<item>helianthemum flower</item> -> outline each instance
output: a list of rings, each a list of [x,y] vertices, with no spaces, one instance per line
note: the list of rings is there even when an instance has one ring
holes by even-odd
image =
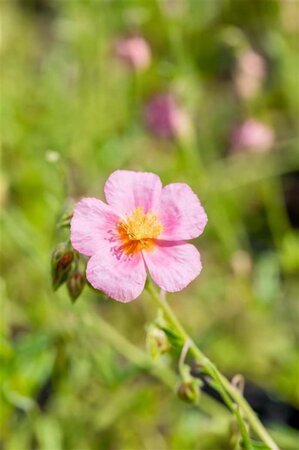
[[[146,105],[144,113],[144,117],[145,123],[149,130],[155,135],[161,138],[184,138],[191,134],[191,120],[186,110],[179,104],[171,93],[162,93],[152,97]]]
[[[196,247],[184,241],[198,237],[202,233],[207,222],[207,216],[197,197],[188,185],[183,183],[172,183],[163,188],[159,177],[152,173],[148,173],[118,170],[110,175],[104,189],[107,204],[95,198],[84,198],[76,205],[71,224],[71,243],[78,252],[90,257],[86,272],[87,278],[93,287],[102,291],[115,300],[126,302],[136,299],[143,291],[148,270],[155,283],[165,291],[176,292],[186,287],[201,272],[201,264],[199,252]]]

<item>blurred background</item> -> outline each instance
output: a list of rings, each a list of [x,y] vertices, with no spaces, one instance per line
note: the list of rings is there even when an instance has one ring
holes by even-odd
[[[62,239],[55,226],[62,211],[72,201],[87,195],[102,198],[104,181],[113,170],[121,168],[156,172],[165,183],[180,181],[189,183],[201,199],[210,219],[204,233],[196,242],[202,254],[203,272],[185,291],[168,297],[174,309],[200,347],[228,377],[241,372],[246,380],[245,394],[284,450],[299,450],[298,422],[299,394],[299,276],[299,144],[298,133],[299,97],[299,64],[298,41],[299,3],[295,0],[85,0],[3,0],[1,4],[1,111],[2,157],[0,185],[2,273],[1,284],[1,449],[82,450],[211,450],[232,449],[233,424],[225,409],[203,397],[199,408],[182,402],[169,388],[138,366],[138,351],[127,351],[127,343],[114,338],[110,325],[146,353],[146,325],[156,317],[156,309],[145,293],[131,304],[121,305],[86,287],[81,297],[73,305],[64,286],[54,293],[51,286],[50,257],[53,246]],[[157,363],[164,367],[170,364],[167,356]]]

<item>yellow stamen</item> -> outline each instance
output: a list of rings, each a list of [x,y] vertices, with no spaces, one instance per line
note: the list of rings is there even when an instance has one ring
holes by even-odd
[[[123,250],[127,255],[134,254],[144,249],[149,250],[154,247],[154,240],[160,235],[163,230],[163,226],[158,220],[157,216],[151,211],[145,214],[143,207],[137,207],[131,215],[127,216],[126,220],[120,219],[117,226],[117,230],[123,245]]]

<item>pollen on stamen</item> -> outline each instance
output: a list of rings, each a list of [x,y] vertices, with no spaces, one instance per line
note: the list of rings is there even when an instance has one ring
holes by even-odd
[[[149,250],[153,248],[155,240],[163,231],[163,227],[158,218],[152,211],[145,213],[143,207],[138,207],[124,220],[120,219],[117,226],[117,231],[121,241],[123,250],[127,255],[134,254],[144,249]]]

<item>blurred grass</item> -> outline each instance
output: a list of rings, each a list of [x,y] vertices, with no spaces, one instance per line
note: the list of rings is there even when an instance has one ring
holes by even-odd
[[[1,444],[4,449],[133,449],[214,450],[231,448],[229,429],[221,414],[207,415],[192,407],[184,405],[162,386],[123,358],[104,340],[84,327],[79,318],[82,313],[105,318],[139,347],[145,348],[145,323],[154,318],[155,312],[145,295],[125,307],[87,290],[74,307],[68,299],[64,288],[53,294],[50,284],[49,254],[56,239],[55,222],[67,198],[85,195],[101,196],[103,183],[112,170],[123,168],[157,172],[164,182],[187,181],[198,193],[208,213],[209,225],[199,241],[204,267],[202,275],[186,290],[171,297],[173,306],[201,347],[227,375],[240,373],[291,405],[299,407],[298,308],[298,225],[290,216],[285,190],[285,177],[299,170],[298,126],[299,92],[297,2],[216,0],[210,1],[56,1],[44,0],[28,2],[2,1],[1,48],[2,55],[1,102],[2,163],[0,186],[0,198],[2,207],[1,352]],[[195,135],[189,142],[162,141],[149,134],[142,122],[143,105],[153,93],[169,89],[178,94],[194,123]],[[234,95],[231,76],[236,56],[235,39],[240,33],[246,44],[256,47],[268,62],[269,74],[262,91],[255,99],[243,102]],[[267,119],[276,132],[276,143],[271,153],[230,155],[228,139],[232,126],[241,119],[251,115]],[[153,60],[149,70],[134,75],[111,56],[114,38],[133,30],[145,35],[152,48]],[[277,426],[277,438],[283,449],[298,449],[298,434],[286,426]]]

